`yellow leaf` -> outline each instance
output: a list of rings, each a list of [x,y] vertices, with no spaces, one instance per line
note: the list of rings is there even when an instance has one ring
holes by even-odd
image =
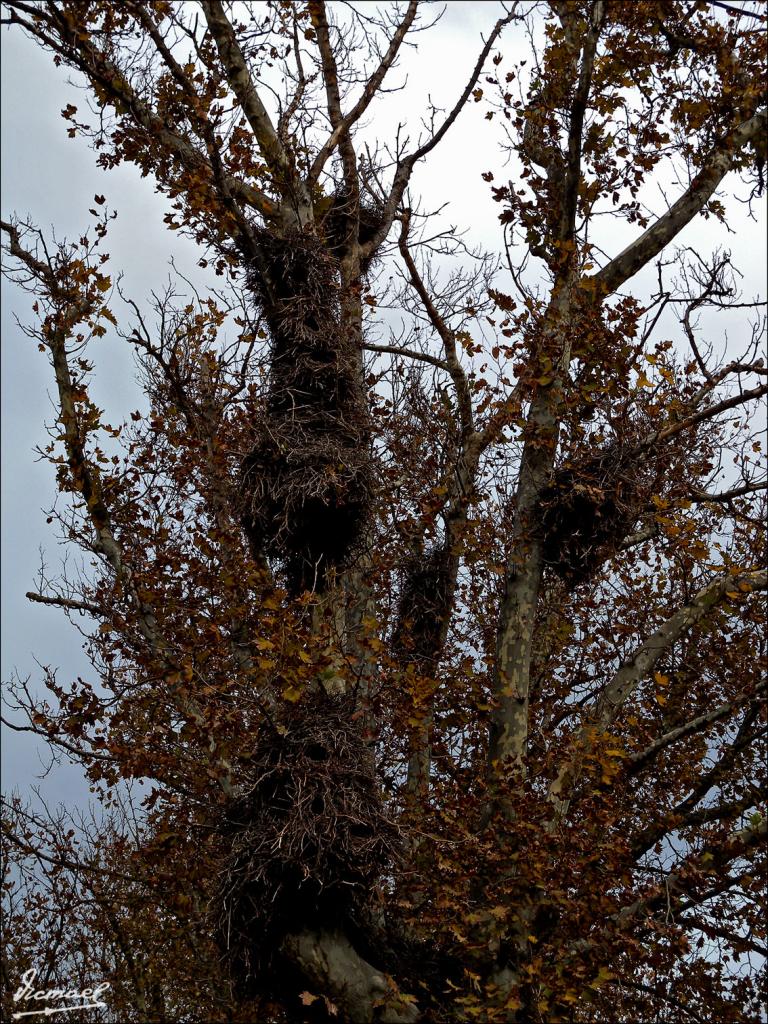
[[[667,702],[668,698],[662,694],[658,693],[654,695],[656,700],[659,705],[664,706]]]
[[[296,703],[302,695],[302,690],[292,686],[283,691],[283,697],[292,703]]]
[[[669,682],[669,677],[659,672],[654,672],[654,678],[656,682],[659,686],[666,686]]]
[[[615,978],[615,975],[606,968],[602,966],[599,970],[598,975],[589,983],[589,987],[593,989],[598,989],[607,982]]]

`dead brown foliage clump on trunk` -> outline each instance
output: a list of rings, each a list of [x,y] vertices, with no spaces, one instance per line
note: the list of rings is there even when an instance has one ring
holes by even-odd
[[[444,543],[425,553],[415,554],[406,566],[405,582],[399,598],[397,621],[393,635],[393,643],[397,649],[407,653],[412,660],[430,660],[434,658],[434,652],[439,649],[441,624],[453,598],[450,576],[452,553]]]
[[[344,250],[344,241],[349,225],[349,217],[354,205],[345,197],[343,189],[338,189],[332,198],[329,209],[322,221],[322,230],[333,256],[339,256]],[[370,202],[359,201],[357,208],[357,236],[361,245],[368,243],[380,226],[383,214],[380,205]],[[361,267],[363,273],[367,273],[371,264],[370,256]]]
[[[247,781],[228,809],[225,828],[231,835],[231,845],[219,877],[212,908],[219,940],[232,974],[240,985],[256,986],[258,971],[278,954],[280,941],[293,928],[334,928],[365,912],[365,897],[373,891],[386,866],[397,859],[400,846],[399,833],[383,807],[370,748],[363,737],[349,697],[329,697],[321,693],[310,695],[286,713],[281,724],[264,724],[254,750]]]
[[[545,564],[572,588],[584,582],[611,556],[637,523],[651,493],[654,475],[651,469],[641,470],[633,456],[612,443],[588,460],[577,465],[566,464],[557,470],[550,485],[543,491],[540,499],[537,529],[543,540],[542,552]]]
[[[257,548],[264,546],[283,560],[290,593],[325,589],[329,569],[340,565],[358,542],[369,512],[372,486],[369,426],[358,337],[344,327],[338,301],[338,263],[317,237],[297,232],[285,239],[263,234],[263,265],[252,274],[251,283],[265,312],[272,341],[269,390],[266,407],[255,428],[256,443],[243,462],[244,525],[252,543]]]

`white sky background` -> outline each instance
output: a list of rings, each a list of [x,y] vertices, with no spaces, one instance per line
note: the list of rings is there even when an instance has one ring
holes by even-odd
[[[54,227],[58,238],[77,237],[93,222],[88,212],[96,192],[106,196],[108,206],[119,211],[104,245],[112,258],[106,269],[115,277],[122,270],[124,291],[140,304],[167,279],[171,254],[182,271],[199,280],[199,249],[162,225],[170,204],[154,192],[153,182],[128,165],[109,172],[99,170],[85,139],[69,140],[59,112],[69,102],[86,109],[83,94],[67,84],[68,71],[55,68],[50,57],[17,31],[2,31],[2,217],[27,215],[47,232]],[[41,548],[51,576],[55,576],[65,552],[44,517],[55,496],[54,474],[47,464],[34,462],[33,448],[48,443],[43,424],[55,418],[50,398],[52,374],[45,356],[16,328],[14,317],[29,321],[32,298],[4,281],[2,287],[2,624],[1,678],[6,681],[13,671],[39,679],[39,663],[58,667],[62,682],[79,675],[93,680],[93,672],[81,649],[81,639],[60,611],[28,603],[23,594],[35,588]],[[467,242],[501,249],[500,209],[480,175],[490,169],[500,185],[515,171],[502,165],[499,121],[485,121],[486,105],[470,103],[446,138],[414,174],[412,189],[428,194],[427,208],[433,209],[448,201],[445,220],[468,230]],[[367,116],[367,134],[390,139],[397,121],[405,121],[415,138],[428,93],[439,105],[450,108],[464,86],[480,48],[480,36],[488,33],[500,11],[499,3],[453,0],[438,27],[415,37],[419,50],[408,50],[393,80],[399,82],[408,74],[407,89],[384,98]],[[730,234],[713,220],[696,220],[677,240],[706,254],[719,244],[732,249],[746,300],[765,291],[765,206],[759,223],[748,219],[745,206],[729,203]],[[143,403],[133,384],[134,359],[119,340],[110,335],[92,344],[88,355],[95,363],[93,398],[114,425]],[[2,750],[3,788],[26,790],[40,770],[38,747],[32,735],[6,732]],[[44,781],[43,791],[53,802],[86,803],[89,792],[78,767],[60,766]],[[745,316],[727,318],[714,315],[705,322],[718,349],[723,345],[726,325],[737,351],[744,336]],[[501,39],[502,73],[528,46],[520,28],[510,28]],[[598,242],[614,256],[639,229],[616,230],[616,223],[607,219]],[[630,283],[635,295],[656,283],[652,268]],[[111,306],[120,318],[118,300]]]

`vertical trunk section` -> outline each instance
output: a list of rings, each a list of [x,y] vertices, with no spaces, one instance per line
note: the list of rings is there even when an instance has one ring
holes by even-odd
[[[558,440],[561,385],[558,378],[567,368],[570,357],[569,319],[571,311],[572,274],[566,272],[556,288],[542,328],[540,348],[561,371],[550,384],[540,389],[532,401],[516,496],[515,525],[497,628],[495,677],[494,686],[497,703],[490,734],[489,753],[491,789],[505,775],[503,763],[510,760],[522,777],[527,746],[530,672],[536,609],[543,568],[543,539],[536,527],[539,502],[553,471]]]
[[[295,596],[307,591],[324,594],[362,534],[369,513],[372,477],[370,430],[362,366],[360,301],[347,267],[330,254],[322,241],[311,234],[297,230],[281,237],[264,232],[259,239],[262,257],[250,280],[266,316],[272,339],[270,378],[265,414],[257,427],[257,442],[243,463],[244,523],[253,547],[283,561],[289,592]]]

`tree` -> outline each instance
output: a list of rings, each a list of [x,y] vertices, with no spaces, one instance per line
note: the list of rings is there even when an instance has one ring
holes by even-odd
[[[433,15],[427,4],[263,3],[5,2],[2,23],[30,36],[88,85],[91,114],[64,108],[69,134],[89,136],[102,168],[133,162],[172,203],[167,226],[195,238],[212,282],[207,292],[180,280],[154,299],[155,318],[107,274],[108,204],[96,195],[93,227],[74,243],[53,245],[31,222],[4,220],[5,272],[34,294],[34,321],[24,331],[51,360],[59,412],[47,453],[64,500],[50,514],[66,540],[86,552],[90,573],[26,595],[86,622],[95,678],[63,684],[49,671],[43,701],[18,680],[10,685],[11,728],[30,730],[82,766],[104,804],[103,818],[73,824],[11,798],[5,807],[9,949],[3,968],[6,1007],[22,971],[37,963],[58,984],[98,969],[114,982],[102,1020],[593,1021],[756,1019],[760,973],[741,969],[766,955],[759,899],[765,863],[764,768],[764,490],[755,412],[767,392],[759,303],[741,299],[729,252],[697,253],[675,242],[697,216],[727,231],[726,182],[752,207],[762,194],[766,120],[764,13],[722,2],[586,0],[502,5],[452,110],[425,110],[422,134],[363,147],[363,120],[389,86],[401,52]],[[499,206],[499,253],[467,254],[458,235],[434,233],[410,179],[472,102],[483,103],[512,171],[505,185],[489,141],[487,181]],[[135,349],[149,410],[111,427],[89,396],[89,344],[110,330]],[[753,314],[735,351],[701,337],[701,314],[739,308]],[[632,239],[614,256],[597,229],[607,215]],[[510,67],[503,44],[514,33],[529,42],[526,60]],[[404,325],[386,344],[373,339],[394,305]],[[667,209],[651,209],[651,184],[673,178]],[[641,269],[656,266],[656,292],[628,291]],[[124,783],[150,779],[148,796],[132,803]],[[676,320],[680,342],[656,338]]]

